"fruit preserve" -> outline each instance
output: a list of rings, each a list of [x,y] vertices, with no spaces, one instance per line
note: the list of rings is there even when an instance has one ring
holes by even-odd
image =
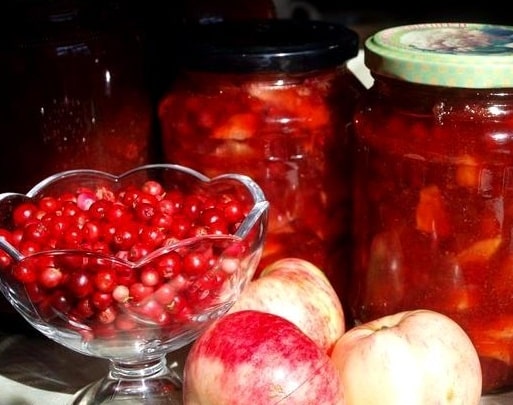
[[[365,41],[365,62],[374,77],[374,84],[356,109],[354,123],[356,136],[354,174],[354,267],[351,275],[349,311],[356,324],[405,309],[428,308],[447,314],[459,323],[469,335],[479,352],[484,376],[483,393],[509,389],[513,386],[513,77],[513,50],[510,45],[513,27],[451,23],[393,27],[376,33]]]
[[[356,33],[342,26],[327,23],[269,19],[214,23],[190,29],[183,55],[183,73],[159,104],[159,111],[165,160],[190,166],[212,177],[227,170],[248,174],[262,187],[271,205],[269,228],[260,268],[281,257],[294,256],[309,260],[322,268],[339,291],[342,287],[343,274],[348,269],[350,191],[348,177],[350,165],[348,152],[350,119],[355,102],[364,87],[347,68],[346,62],[358,53],[358,37]]]
[[[3,61],[0,68],[3,104],[0,114],[0,131],[2,135],[2,146],[0,150],[0,190],[26,192],[32,184],[57,171],[80,168],[91,168],[109,171],[117,174],[151,160],[151,103],[146,84],[142,38],[135,28],[115,19],[100,19],[101,8],[78,6],[76,2],[65,0],[57,2],[31,2],[14,10],[11,17],[15,22],[9,35],[1,38],[0,53]]]

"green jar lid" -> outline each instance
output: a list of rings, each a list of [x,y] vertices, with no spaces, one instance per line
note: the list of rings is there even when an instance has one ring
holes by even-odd
[[[428,23],[394,27],[382,30],[369,37],[365,42],[364,61],[371,72],[420,84],[467,88],[496,88],[513,87],[513,26],[467,23]]]

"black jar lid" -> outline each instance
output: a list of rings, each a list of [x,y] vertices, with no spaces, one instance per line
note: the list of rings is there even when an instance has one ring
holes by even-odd
[[[224,21],[187,27],[180,49],[182,62],[186,69],[214,72],[232,72],[236,73],[253,72],[281,72],[292,73],[329,68],[340,65],[357,55],[359,46],[359,38],[357,33],[343,25],[321,21],[285,19],[260,19],[250,20]]]

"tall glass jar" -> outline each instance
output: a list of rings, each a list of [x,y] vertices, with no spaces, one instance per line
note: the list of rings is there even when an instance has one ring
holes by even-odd
[[[3,16],[11,22],[9,29],[2,27],[3,34],[0,39],[0,96],[2,100],[0,112],[0,192],[27,192],[31,186],[53,173],[68,169],[89,168],[119,173],[152,161],[154,142],[152,124],[152,110],[147,86],[142,38],[136,27],[113,17],[107,19],[99,5],[75,0],[28,0],[2,3]],[[25,323],[1,295],[0,300],[0,316],[5,326],[17,330],[26,328]]]
[[[24,192],[39,180],[57,171],[79,168],[93,168],[118,173],[151,161],[152,131],[151,103],[147,86],[142,36],[134,28],[115,19],[104,20],[101,8],[86,7],[81,1],[68,0],[52,1],[30,0],[13,7],[11,18],[14,23],[9,35],[0,39],[0,76],[2,104],[0,111],[0,173],[0,190]]]
[[[280,257],[294,256],[310,260],[324,270],[339,292],[349,265],[349,223],[350,201],[349,173],[350,167],[349,142],[349,128],[355,102],[364,88],[345,63],[358,53],[358,37],[356,33],[342,26],[328,23],[270,19],[214,23],[192,29],[184,41],[183,70],[172,88],[161,100],[159,110],[164,154],[167,161],[189,165],[211,176],[228,171],[234,171],[250,175],[261,185],[271,203],[269,229],[261,267]]]
[[[429,308],[449,315],[466,330],[479,352],[484,376],[483,393],[508,389],[513,386],[513,51],[511,47],[513,27],[449,23],[393,27],[376,33],[365,41],[365,62],[374,77],[374,83],[355,113],[356,147],[354,173],[354,222],[355,260],[350,282],[350,313],[357,324],[404,309]]]

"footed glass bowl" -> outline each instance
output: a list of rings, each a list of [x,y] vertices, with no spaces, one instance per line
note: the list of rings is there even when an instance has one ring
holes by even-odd
[[[138,404],[180,404],[180,377],[167,367],[167,354],[188,345],[212,322],[225,314],[254,274],[260,259],[267,226],[268,204],[259,186],[249,177],[236,174],[226,174],[211,179],[186,167],[169,164],[141,166],[118,176],[93,170],[75,170],[58,173],[40,182],[26,194],[0,193],[0,289],[10,303],[32,326],[52,340],[82,354],[110,360],[110,372],[102,380],[93,382],[75,395],[73,404],[133,403]]]

